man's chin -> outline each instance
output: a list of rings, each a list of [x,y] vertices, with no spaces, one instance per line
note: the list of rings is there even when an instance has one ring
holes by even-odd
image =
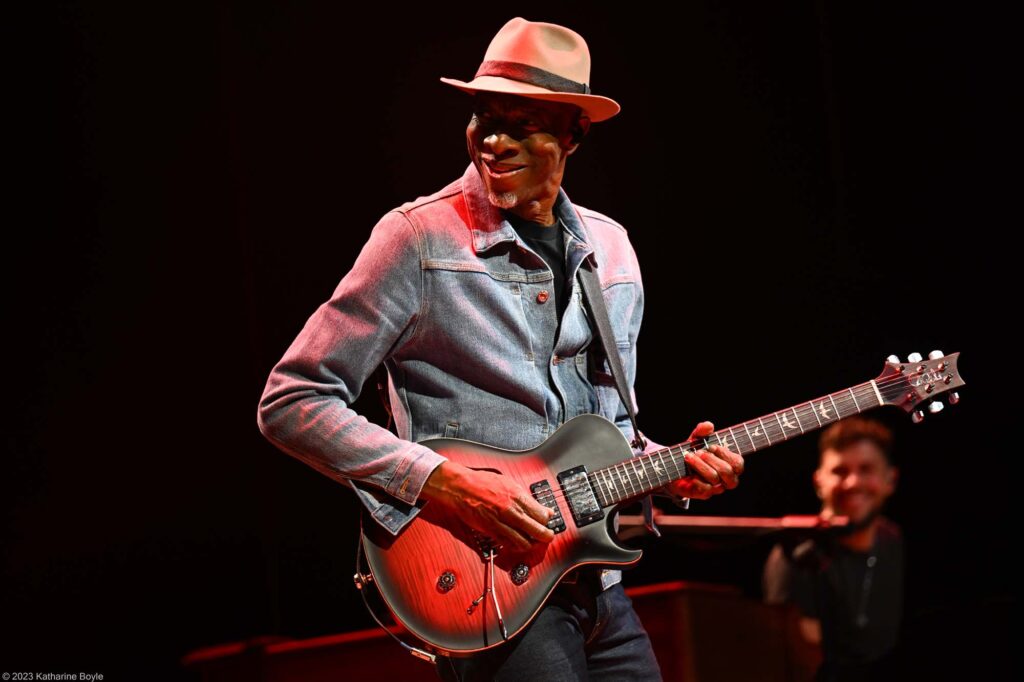
[[[500,209],[510,209],[516,206],[519,202],[519,198],[516,192],[503,192],[495,191],[488,187],[488,199],[491,204]]]
[[[838,509],[836,513],[847,517],[849,521],[849,526],[851,530],[863,528],[871,524],[881,513],[881,509],[876,508],[868,509],[859,508],[857,509]]]

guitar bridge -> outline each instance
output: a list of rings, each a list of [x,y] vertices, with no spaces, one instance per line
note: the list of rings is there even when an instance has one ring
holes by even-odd
[[[581,466],[559,473],[557,477],[561,485],[571,512],[578,528],[582,527],[604,518],[604,513],[591,484],[585,466]]]
[[[500,548],[490,536],[487,536],[474,529],[470,529],[476,547],[481,556],[481,559],[487,560],[491,553],[497,555]]]

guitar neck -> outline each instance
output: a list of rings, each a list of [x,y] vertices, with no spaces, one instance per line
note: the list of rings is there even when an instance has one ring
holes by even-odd
[[[880,383],[873,380],[865,383],[738,424],[715,432],[706,437],[691,440],[669,447],[646,453],[609,467],[593,471],[589,475],[602,506],[609,506],[641,497],[688,474],[685,459],[686,454],[718,444],[742,455],[747,455],[798,436],[814,431],[847,417],[894,402],[897,394],[903,390],[899,383]]]

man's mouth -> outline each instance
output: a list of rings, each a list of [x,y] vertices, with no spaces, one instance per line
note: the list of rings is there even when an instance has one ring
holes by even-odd
[[[484,166],[492,177],[508,177],[516,174],[525,169],[527,166],[503,165],[484,162]]]
[[[849,509],[868,507],[872,504],[873,500],[871,497],[862,493],[854,493],[842,496],[838,501],[838,507]]]

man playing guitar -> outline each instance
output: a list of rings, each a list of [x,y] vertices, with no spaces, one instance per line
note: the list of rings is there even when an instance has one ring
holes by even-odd
[[[564,423],[580,415],[599,414],[613,423],[638,454],[663,447],[637,437],[584,304],[579,273],[585,262],[595,270],[631,396],[636,370],[636,342],[643,311],[643,289],[635,253],[621,225],[604,215],[571,202],[561,185],[567,161],[594,123],[608,119],[620,111],[614,100],[590,94],[590,53],[582,37],[565,27],[515,18],[497,32],[473,81],[442,80],[472,95],[473,112],[465,135],[471,162],[462,177],[430,195],[406,203],[382,216],[358,257],[329,300],[314,313],[271,374],[259,406],[259,429],[278,447],[353,489],[384,536],[397,539],[419,515],[456,519],[486,540],[493,572],[495,551],[541,552],[555,537],[556,510],[521,482],[499,472],[462,465],[419,442],[432,438],[466,439],[508,450],[525,450],[540,445]],[[439,659],[438,674],[451,679],[661,679],[650,642],[618,580],[619,572],[582,568],[575,582],[558,587],[530,623],[499,646],[466,657]],[[737,486],[744,460],[727,446],[714,445],[685,454],[688,475],[656,490],[676,498],[706,498]],[[379,363],[385,363],[398,435],[371,423],[349,407]],[[690,437],[710,435],[715,427],[702,421]],[[416,156],[426,158],[426,144]]]

